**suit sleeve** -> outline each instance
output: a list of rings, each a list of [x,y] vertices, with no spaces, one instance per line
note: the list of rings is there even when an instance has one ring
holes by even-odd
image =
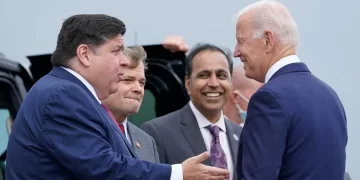
[[[99,109],[90,97],[86,96],[86,92],[78,87],[69,85],[57,89],[48,100],[44,110],[43,125],[41,136],[41,143],[47,153],[51,155],[64,167],[80,179],[100,179],[104,180],[129,179],[170,179],[171,171],[171,165],[157,164],[138,160],[125,155],[119,154],[113,150],[112,146],[108,143],[105,123],[102,117]]]
[[[243,175],[238,179],[253,180],[277,180],[282,163],[282,156],[285,150],[287,133],[290,125],[289,119],[284,108],[278,98],[270,91],[262,89],[253,95],[250,101],[248,108],[248,113],[246,123],[242,131],[241,139],[241,143],[239,147],[238,170]]]
[[[166,159],[165,150],[161,141],[161,139],[157,130],[154,124],[150,121],[145,123],[141,126],[141,129],[151,136],[155,141],[159,158],[159,161],[162,163],[167,163]]]
[[[145,122],[141,127],[141,129],[151,136],[155,141],[156,146],[158,150],[156,153],[157,155],[158,153],[158,162],[160,159],[160,163],[167,163],[166,161],[166,157],[164,147],[161,140],[157,130],[154,124],[150,122]],[[183,172],[182,165],[180,164],[175,164],[171,166],[172,170],[170,180],[179,180],[183,179]]]

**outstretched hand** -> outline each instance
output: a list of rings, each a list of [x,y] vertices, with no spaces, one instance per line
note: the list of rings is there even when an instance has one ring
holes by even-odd
[[[230,177],[230,173],[228,170],[204,165],[200,163],[202,162],[209,158],[209,156],[208,152],[205,152],[201,154],[190,158],[186,160],[182,163],[183,171],[183,179],[186,180],[222,180],[227,179]]]

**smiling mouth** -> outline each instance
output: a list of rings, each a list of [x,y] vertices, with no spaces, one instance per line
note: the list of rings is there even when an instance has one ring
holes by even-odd
[[[222,94],[220,93],[205,93],[203,94],[207,97],[210,97],[215,98],[220,96]]]
[[[117,82],[120,82],[122,80],[122,76],[120,75],[118,75],[117,78]]]
[[[127,99],[138,101],[140,101],[140,100],[135,98],[131,98],[127,97]]]

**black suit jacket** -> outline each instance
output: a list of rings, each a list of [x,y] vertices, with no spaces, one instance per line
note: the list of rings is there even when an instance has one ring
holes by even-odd
[[[153,137],[157,145],[159,157],[161,163],[172,164],[182,163],[185,160],[189,158],[200,154],[207,151],[204,141],[195,116],[191,109],[189,103],[181,109],[161,117],[154,119],[143,124],[141,128],[146,132]],[[236,167],[236,163],[239,140],[238,138],[234,138],[234,134],[238,137],[240,137],[242,127],[225,118],[226,132],[231,150],[234,167]],[[204,164],[212,166],[210,159],[208,159],[202,163]],[[233,180],[237,178],[237,172],[234,170]]]

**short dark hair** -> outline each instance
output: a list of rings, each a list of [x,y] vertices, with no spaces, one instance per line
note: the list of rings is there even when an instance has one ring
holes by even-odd
[[[109,39],[121,34],[121,35],[125,35],[126,29],[125,24],[120,20],[114,17],[102,14],[80,14],[69,17],[65,20],[59,33],[56,48],[52,55],[51,60],[53,66],[68,66],[68,61],[72,58],[76,56],[76,51],[79,45],[84,44],[88,45],[92,50],[96,51],[97,48],[105,43]]]
[[[186,76],[191,77],[192,71],[193,58],[198,54],[203,51],[207,51],[205,50],[212,51],[217,51],[223,54],[226,58],[228,62],[229,66],[230,75],[232,75],[233,69],[233,61],[231,57],[231,53],[229,50],[220,48],[220,47],[211,44],[205,43],[199,43],[192,48],[185,59],[186,67]]]

